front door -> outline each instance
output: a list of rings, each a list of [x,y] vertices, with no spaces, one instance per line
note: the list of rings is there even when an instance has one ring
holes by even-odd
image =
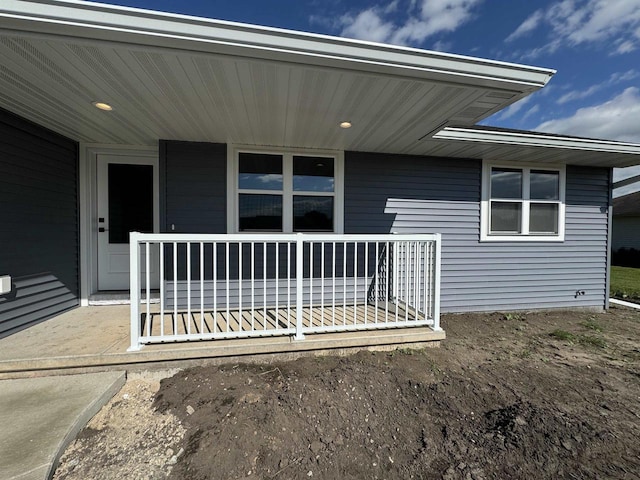
[[[135,231],[145,233],[157,232],[159,224],[158,205],[158,165],[157,158],[146,156],[132,156],[99,154],[97,158],[97,198],[98,258],[98,290],[129,290],[129,232]],[[156,262],[151,258],[151,278],[156,277],[154,270]],[[151,282],[151,287],[156,288],[158,283],[157,279]],[[144,258],[141,264],[145,265]]]

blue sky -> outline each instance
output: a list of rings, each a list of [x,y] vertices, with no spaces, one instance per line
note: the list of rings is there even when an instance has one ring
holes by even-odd
[[[107,0],[108,3],[340,36],[553,68],[559,71],[545,88],[484,121],[487,125],[549,132],[640,143],[640,0],[383,0],[378,2],[361,0],[300,0],[262,1],[250,0],[231,2],[207,0]],[[628,176],[630,172],[617,172],[616,178]]]

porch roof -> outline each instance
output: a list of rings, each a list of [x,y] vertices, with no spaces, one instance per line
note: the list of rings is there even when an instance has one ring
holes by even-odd
[[[431,136],[448,125],[470,126],[546,85],[554,70],[469,57],[236,23],[74,0],[4,0],[0,6],[0,106],[75,140],[88,143],[154,145],[161,139],[427,155],[459,149],[459,139]],[[589,164],[624,165],[639,163],[629,152],[609,152],[605,162],[590,157]],[[519,159],[539,158],[541,149],[510,145]],[[466,157],[483,158],[487,141],[483,139],[475,150],[467,148]],[[113,105],[113,112],[102,112],[91,104],[98,101]],[[338,128],[345,119],[353,124],[349,129]],[[575,155],[566,158],[583,164],[582,157]],[[554,148],[571,151],[566,145]]]

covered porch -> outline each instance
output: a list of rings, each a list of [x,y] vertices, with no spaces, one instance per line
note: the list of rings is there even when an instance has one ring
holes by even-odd
[[[306,335],[423,327],[439,332],[440,302],[441,239],[439,234],[359,235],[313,234],[241,234],[237,235],[175,234],[144,234],[133,232],[130,236],[130,248],[131,338],[130,351],[140,350],[144,344],[287,336],[303,343]]]
[[[123,304],[92,306],[73,309],[54,318],[4,338],[0,339],[0,379],[18,378],[62,373],[66,374],[127,368],[126,370],[179,368],[196,365],[250,361],[267,362],[289,359],[302,355],[320,355],[326,353],[347,353],[362,349],[375,349],[379,350],[418,346],[436,346],[446,337],[443,331],[435,332],[429,327],[329,333],[307,335],[304,341],[295,341],[292,337],[280,336],[226,339],[206,342],[184,342],[146,345],[141,351],[127,352],[130,342],[130,306]]]

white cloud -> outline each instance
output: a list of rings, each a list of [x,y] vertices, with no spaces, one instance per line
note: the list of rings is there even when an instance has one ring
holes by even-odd
[[[545,10],[538,10],[529,17],[513,32],[507,37],[506,41],[512,41],[526,35],[543,24],[551,29],[549,42],[528,52],[524,57],[532,58],[546,52],[552,52],[556,50],[562,45],[574,46],[587,43],[604,42],[612,42],[606,45],[612,49],[612,53],[624,54],[636,49],[636,43],[633,37],[640,38],[640,0],[561,0],[554,3]]]
[[[636,87],[629,87],[612,99],[599,105],[579,109],[571,116],[547,121],[537,126],[535,130],[546,132],[574,135],[591,138],[612,139],[616,140],[640,143],[640,101],[640,89]]]
[[[512,104],[500,113],[498,117],[501,121],[507,119],[511,117],[517,113],[526,105],[532,100],[532,94]]]
[[[535,105],[527,111],[522,117],[522,120],[525,120],[531,116],[539,112],[540,111],[540,107],[539,105]]]
[[[523,36],[537,28],[543,19],[544,16],[542,10],[538,10],[530,16],[513,32],[506,38],[506,41],[509,42]]]
[[[343,21],[347,24],[343,29],[341,33],[343,36],[378,42],[384,42],[388,40],[394,29],[393,23],[385,22],[381,17],[375,8],[370,8],[359,13],[356,17],[344,16]]]
[[[387,4],[371,7],[356,13],[347,14],[341,17],[340,22],[342,26],[341,35],[354,38],[379,42],[385,42],[403,45],[414,44],[421,44],[429,37],[439,33],[454,31],[472,18],[472,9],[484,0],[430,0],[410,1],[405,12],[405,17],[397,21],[399,6],[399,0],[395,0]]]
[[[569,92],[561,96],[557,101],[558,104],[563,104],[568,102],[586,98],[601,90],[611,86],[637,78],[640,74],[637,70],[632,69],[625,72],[614,72],[606,81],[593,85],[585,90]]]

